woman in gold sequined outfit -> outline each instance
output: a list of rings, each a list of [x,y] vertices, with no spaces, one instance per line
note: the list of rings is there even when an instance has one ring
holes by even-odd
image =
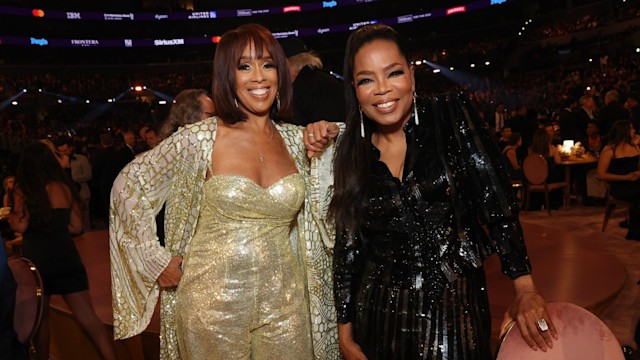
[[[125,338],[140,332],[147,326],[161,287],[162,312],[161,357],[190,359],[338,359],[337,333],[331,293],[332,287],[329,257],[332,231],[324,222],[328,187],[331,179],[331,151],[309,163],[304,145],[302,128],[273,122],[273,116],[289,116],[291,104],[290,81],[283,52],[269,31],[260,25],[248,24],[224,34],[217,47],[214,59],[214,101],[218,116],[182,128],[126,167],[114,182],[110,225],[115,337]],[[166,201],[166,247],[162,249],[155,239],[155,215]],[[338,125],[330,125],[330,138],[335,138],[339,131]]]

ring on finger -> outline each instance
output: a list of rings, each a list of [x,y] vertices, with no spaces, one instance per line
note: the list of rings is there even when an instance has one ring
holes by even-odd
[[[314,133],[313,132],[309,132],[308,135],[309,137],[313,137],[314,135]]]
[[[545,332],[549,330],[548,324],[547,323],[545,319],[540,319],[538,320],[537,321],[537,326],[541,332]]]

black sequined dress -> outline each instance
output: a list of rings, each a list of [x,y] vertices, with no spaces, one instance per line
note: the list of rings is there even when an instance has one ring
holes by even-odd
[[[367,186],[367,199],[360,229],[353,236],[338,230],[334,256],[334,278],[338,322],[353,324],[355,339],[370,360],[383,359],[491,359],[490,344],[491,320],[482,262],[485,257],[497,250],[505,273],[513,278],[531,272],[510,184],[499,149],[464,98],[459,95],[444,95],[423,101],[420,113],[420,124],[415,126],[413,117],[404,128],[407,141],[407,150],[402,181],[394,177],[382,161],[378,149],[372,149],[370,182]],[[487,225],[492,241],[486,234],[482,226]]]

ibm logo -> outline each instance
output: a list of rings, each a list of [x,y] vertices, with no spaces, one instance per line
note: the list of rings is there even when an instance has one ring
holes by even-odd
[[[79,12],[66,12],[66,15],[67,19],[81,19],[81,13]]]

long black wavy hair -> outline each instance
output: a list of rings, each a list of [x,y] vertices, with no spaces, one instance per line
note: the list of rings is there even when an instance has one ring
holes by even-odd
[[[371,171],[370,163],[372,154],[371,143],[371,135],[375,128],[375,123],[364,115],[362,119],[365,129],[365,137],[361,138],[360,131],[361,115],[354,85],[354,63],[356,54],[363,46],[376,40],[386,40],[396,44],[409,64],[408,54],[396,31],[387,25],[379,24],[364,25],[351,33],[347,42],[344,59],[345,95],[347,112],[346,129],[337,146],[334,164],[334,194],[329,207],[329,217],[333,219],[339,229],[345,229],[349,231],[357,231],[368,190],[368,182]]]
[[[23,195],[26,209],[30,215],[30,224],[44,229],[50,229],[52,224],[53,212],[46,189],[46,185],[57,182],[65,184],[71,191],[74,201],[78,201],[78,196],[77,189],[56,158],[48,146],[40,142],[34,142],[23,148],[16,175],[16,188],[19,188]]]

